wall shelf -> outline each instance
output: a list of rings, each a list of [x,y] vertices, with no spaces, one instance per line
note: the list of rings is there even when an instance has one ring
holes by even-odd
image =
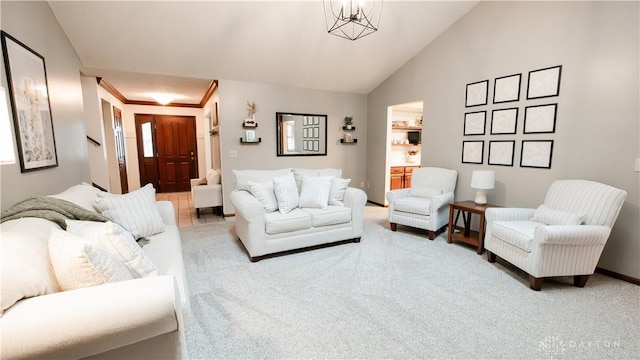
[[[245,139],[241,137],[240,139],[240,143],[245,144],[257,144],[261,143],[261,138],[258,138],[258,140],[254,140],[250,141],[246,140]]]
[[[251,129],[256,128],[258,127],[258,123],[256,123],[255,126],[248,126],[243,124],[242,127],[245,129]]]
[[[344,139],[340,139],[340,142],[344,144],[353,144],[357,143],[357,139],[353,139],[352,141],[345,141]]]
[[[392,130],[422,130],[422,127],[420,126],[392,126]]]
[[[354,131],[356,129],[355,126],[350,127],[352,128],[346,128],[348,127],[344,126],[341,128],[346,131]]]

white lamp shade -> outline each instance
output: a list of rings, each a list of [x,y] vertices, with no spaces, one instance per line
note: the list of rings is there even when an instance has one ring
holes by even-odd
[[[0,86],[0,164],[11,164],[15,163],[14,142],[12,135],[9,112],[5,88]]]
[[[472,172],[472,176],[471,183],[471,187],[475,189],[493,189],[495,185],[495,175],[494,171],[486,170],[477,170]]]

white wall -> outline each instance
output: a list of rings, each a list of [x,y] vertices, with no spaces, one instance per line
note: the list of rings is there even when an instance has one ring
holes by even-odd
[[[83,119],[83,110],[82,93],[78,58],[46,2],[16,2],[0,1],[0,23],[2,29],[44,57],[45,61],[55,139],[59,166],[54,168],[21,173],[19,163],[1,166],[1,198],[0,203],[3,210],[21,200],[34,196],[58,193],[73,185],[90,180],[86,134]],[[1,72],[2,87],[8,88],[5,70],[3,61]]]
[[[93,145],[89,142],[88,153],[90,167],[91,181],[111,192],[109,168],[107,165],[107,149],[109,144],[106,139],[102,119],[102,102],[98,95],[97,82],[95,77],[81,76],[84,110],[84,123],[87,135],[100,143],[100,146]]]
[[[634,159],[640,157],[639,94],[640,32],[638,2],[481,2],[414,58],[368,95],[369,132],[367,174],[371,182],[370,199],[381,203],[384,198],[384,168],[375,160],[385,155],[375,144],[383,140],[387,106],[417,99],[424,101],[422,166],[440,166],[459,170],[456,200],[472,199],[475,191],[469,187],[472,170],[487,169],[496,171],[496,189],[489,191],[489,202],[512,207],[535,207],[541,203],[548,187],[555,179],[580,178],[603,182],[628,191],[628,196],[602,256],[599,267],[640,279],[640,173],[634,171]],[[521,101],[517,102],[469,109],[464,107],[466,83],[490,79],[490,100],[495,78],[522,72]],[[489,135],[489,121],[486,136],[463,137],[464,112],[495,109],[519,106],[517,135]],[[528,71],[563,64],[559,97],[536,100],[525,100]],[[524,106],[558,102],[556,130],[554,134],[522,135]],[[555,141],[551,169],[520,168],[520,144],[523,139],[551,139]],[[488,140],[516,140],[514,167],[486,166]],[[461,164],[462,140],[485,140],[484,165]]]
[[[220,100],[220,128],[221,156],[224,205],[224,214],[230,214],[234,212],[228,197],[234,186],[232,169],[274,169],[295,167],[306,168],[342,168],[344,177],[352,179],[350,186],[360,187],[361,182],[365,182],[366,144],[367,128],[366,99],[365,95],[303,89],[265,84],[226,80],[221,80],[219,84]],[[276,112],[323,114],[328,115],[327,148],[327,156],[300,156],[280,157],[276,156]],[[257,122],[256,137],[262,138],[262,143],[245,145],[240,143],[240,138],[244,136],[243,121],[247,116],[247,101],[254,101],[258,107],[255,116]],[[354,138],[358,138],[358,143],[345,145],[339,142],[343,135],[344,116],[352,116],[356,129],[353,133]],[[232,150],[237,152],[237,157],[229,157]]]

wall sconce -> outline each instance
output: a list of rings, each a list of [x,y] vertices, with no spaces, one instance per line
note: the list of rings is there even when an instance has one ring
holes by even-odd
[[[494,182],[495,175],[494,171],[486,170],[477,170],[472,172],[471,188],[478,189],[474,202],[477,204],[487,204],[487,191],[485,190],[493,189],[495,185],[495,180]]]
[[[0,87],[0,165],[11,164],[15,164],[14,141],[11,129],[9,111],[7,103],[7,99],[6,92],[4,87]]]

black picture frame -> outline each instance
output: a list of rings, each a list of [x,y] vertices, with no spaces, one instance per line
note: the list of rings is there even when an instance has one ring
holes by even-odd
[[[521,148],[520,167],[549,169],[551,168],[554,140],[523,140]]]
[[[466,86],[465,107],[472,107],[486,105],[488,104],[488,91],[489,79],[467,84]]]
[[[484,141],[463,141],[462,148],[462,163],[477,164],[483,164],[484,146]]]
[[[477,111],[475,112],[471,112],[465,113],[463,135],[466,136],[481,135],[485,135],[486,131],[486,111]]]
[[[520,95],[521,81],[522,73],[515,74],[501,77],[495,79],[494,81],[493,104],[503,103],[517,101],[520,99]]]
[[[21,173],[57,167],[58,163],[52,112],[49,97],[49,88],[44,57],[26,45],[4,31],[0,33],[4,61],[13,114],[16,142],[18,150]]]
[[[513,166],[514,159],[515,141],[513,140],[499,140],[495,141],[489,141],[489,146],[488,165]]]
[[[562,69],[562,65],[558,65],[556,66],[535,70],[528,72],[527,100],[559,96]]]
[[[548,133],[555,133],[558,103],[552,103],[550,104],[534,105],[525,107],[525,114],[524,119],[523,134]]]
[[[492,111],[491,127],[490,134],[493,135],[516,134],[518,113],[520,108],[516,108],[496,109]]]

